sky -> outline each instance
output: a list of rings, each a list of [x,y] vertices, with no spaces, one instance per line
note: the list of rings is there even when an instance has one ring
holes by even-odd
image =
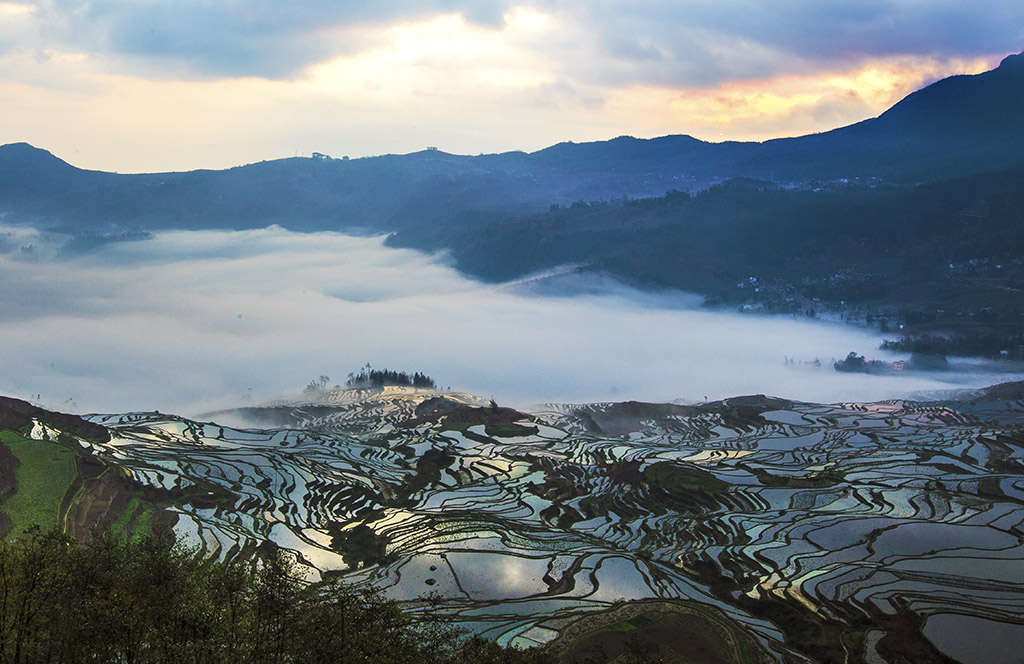
[[[27,141],[83,168],[128,172],[224,168],[256,161],[318,152],[351,157],[419,151],[430,145],[459,155],[537,149],[559,142],[687,133],[705,140],[756,140],[821,131],[876,116],[911,91],[944,76],[989,70],[1008,54],[1024,50],[1024,4],[1017,0],[861,0],[857,2],[818,0],[644,0],[540,1],[492,0],[122,0],[0,0],[0,143]]]
[[[295,233],[276,227],[247,231],[176,231],[159,233],[151,240],[112,244],[79,256],[60,251],[67,237],[22,227],[0,228],[0,392],[64,412],[161,411],[189,415],[295,395],[322,374],[338,385],[364,365],[429,374],[440,385],[520,407],[543,403],[639,400],[696,402],[759,393],[815,402],[887,399],[940,390],[987,385],[1015,378],[970,363],[948,373],[891,377],[836,373],[830,363],[853,350],[877,359],[896,358],[876,350],[882,338],[875,333],[842,324],[699,310],[701,298],[678,293],[638,293],[605,278],[567,288],[524,289],[522,285],[486,286],[460,275],[441,256],[386,247],[381,237],[349,237],[336,233]]]

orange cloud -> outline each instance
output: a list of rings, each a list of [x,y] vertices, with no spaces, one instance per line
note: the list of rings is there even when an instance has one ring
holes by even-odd
[[[635,123],[651,126],[654,133],[688,133],[707,140],[762,140],[787,135],[797,135],[827,130],[879,115],[908,94],[932,81],[954,74],[974,74],[989,69],[998,63],[998,57],[969,59],[939,60],[925,58],[898,57],[866,61],[843,71],[781,77],[770,80],[736,81],[706,90],[681,90],[645,87],[616,91],[608,103],[618,115],[631,117]]]

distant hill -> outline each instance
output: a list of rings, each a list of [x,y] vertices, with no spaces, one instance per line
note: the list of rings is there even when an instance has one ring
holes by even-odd
[[[219,171],[125,175],[80,170],[44,151],[22,143],[0,146],[0,210],[18,219],[72,231],[177,228],[249,228],[275,223],[297,230],[355,230],[387,232],[413,228],[469,227],[545,211],[553,204],[568,205],[573,201],[656,196],[672,189],[693,190],[736,176],[788,182],[871,177],[897,182],[932,182],[1008,166],[1024,154],[1024,134],[1019,123],[1024,111],[1024,55],[1013,55],[990,73],[946,78],[911,95],[877,118],[821,134],[755,143],[707,143],[688,136],[668,136],[646,140],[625,137],[585,144],[563,143],[529,154],[520,152],[462,157],[435,150],[359,159],[288,158]]]
[[[817,307],[812,301],[893,309],[921,309],[969,319],[981,314],[990,324],[1001,321],[1018,329],[1024,310],[1024,161],[1013,167],[912,187],[827,182],[788,190],[761,180],[732,179],[692,195],[678,191],[658,198],[576,204],[517,219],[458,229],[425,226],[396,233],[387,240],[393,246],[447,250],[460,270],[487,281],[503,282],[568,264],[584,271],[606,272],[642,288],[676,288],[706,295],[710,302],[764,304],[774,311],[800,313]]]

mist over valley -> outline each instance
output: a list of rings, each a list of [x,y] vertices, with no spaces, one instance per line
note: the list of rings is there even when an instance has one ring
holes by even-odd
[[[842,324],[701,310],[701,298],[679,292],[643,293],[610,278],[575,272],[497,286],[462,277],[443,256],[386,247],[382,239],[329,233],[302,234],[275,227],[248,231],[164,231],[144,240],[117,242],[69,257],[60,250],[68,238],[21,228],[6,229],[6,250],[0,258],[0,289],[6,305],[0,328],[0,353],[12,394],[82,413],[157,410],[191,414],[299,393],[310,379],[325,373],[337,383],[364,364],[424,371],[446,386],[521,406],[545,402],[711,400],[760,393],[805,400],[829,401],[895,398],[926,390],[983,386],[1001,377],[973,366],[956,367],[948,373],[889,376],[839,374],[830,365],[852,350],[878,357],[901,357],[877,351],[881,335]],[[807,364],[785,366],[786,357]]]

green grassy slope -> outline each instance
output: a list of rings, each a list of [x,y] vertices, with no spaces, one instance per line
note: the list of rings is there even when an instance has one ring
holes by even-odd
[[[29,439],[13,431],[1,431],[0,440],[20,462],[15,473],[18,488],[0,507],[10,518],[13,524],[4,535],[9,538],[23,535],[27,527],[37,524],[47,529],[60,521],[59,508],[65,494],[77,478],[77,472],[74,453],[58,443]]]

